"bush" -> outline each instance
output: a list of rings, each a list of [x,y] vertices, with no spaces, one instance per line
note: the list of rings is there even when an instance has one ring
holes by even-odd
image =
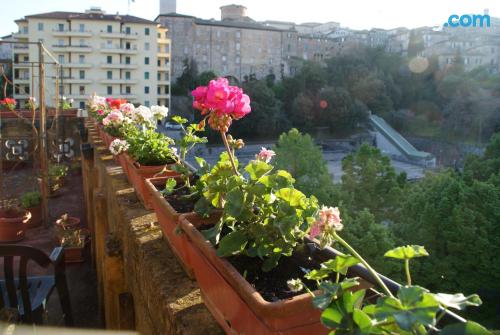
[[[28,192],[23,195],[21,199],[22,206],[26,209],[38,206],[41,202],[41,196],[40,192],[36,191],[32,192]]]

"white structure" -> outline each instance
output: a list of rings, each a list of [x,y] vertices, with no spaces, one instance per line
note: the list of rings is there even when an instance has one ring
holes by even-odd
[[[176,0],[160,0],[160,12],[158,13],[163,14],[176,13]]]
[[[19,42],[35,42],[42,41],[44,45],[56,58],[63,67],[63,73],[60,77],[60,94],[74,100],[73,107],[85,108],[85,102],[89,95],[96,93],[100,95],[124,98],[133,103],[148,105],[156,104],[170,106],[170,41],[167,37],[167,29],[152,21],[128,15],[109,15],[97,8],[93,8],[84,13],[64,12],[52,12],[27,16],[16,21],[20,30],[12,36]],[[31,73],[31,63],[38,60],[38,44],[22,45],[16,44],[13,50],[14,74],[14,83],[18,86],[13,94],[23,107],[26,99],[31,95],[37,97],[38,73]],[[53,106],[55,101],[55,79],[56,75],[54,66],[46,66],[46,103]],[[34,75],[35,80],[33,88],[31,79]]]

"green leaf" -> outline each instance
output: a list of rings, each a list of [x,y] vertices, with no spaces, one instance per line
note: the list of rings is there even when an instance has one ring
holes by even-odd
[[[248,172],[251,180],[257,180],[269,172],[273,169],[273,166],[262,161],[255,160],[251,160],[249,164],[245,167],[245,171]]]
[[[224,209],[225,213],[226,213],[235,218],[238,218],[241,214],[245,208],[244,209],[245,196],[243,192],[240,188],[235,188],[227,194],[226,200],[226,204]]]
[[[222,220],[220,220],[211,228],[202,230],[201,232],[206,239],[210,241],[213,245],[216,245],[219,241],[220,234],[222,230]]]
[[[248,242],[245,234],[241,231],[233,231],[227,235],[222,238],[219,243],[217,251],[217,255],[220,257],[226,257],[235,254],[239,253],[244,250],[245,247]]]
[[[281,256],[281,254],[280,254],[277,253],[273,254],[264,260],[262,267],[263,272],[267,272],[271,270],[277,266],[280,258]]]
[[[429,254],[428,253],[423,246],[413,245],[406,245],[408,246],[403,246],[392,249],[386,252],[384,256],[387,257],[399,259],[404,260],[420,257],[428,256]]]
[[[342,325],[342,320],[344,316],[341,310],[334,307],[329,307],[322,312],[321,317],[321,321],[326,327],[333,328],[337,328]]]
[[[323,294],[322,294],[314,296],[312,300],[313,306],[316,308],[324,310],[325,309],[329,306],[332,300],[332,296],[329,294],[325,294],[327,293]]]
[[[328,277],[330,272],[326,269],[322,268],[323,269],[314,269],[310,271],[304,276],[306,279],[313,280],[317,281]]]
[[[466,297],[461,293],[454,294],[454,295],[450,294],[439,293],[434,295],[438,302],[442,305],[448,308],[452,308],[460,310],[464,310],[468,306],[479,306],[483,303],[480,298],[477,294],[473,294]]]
[[[345,310],[349,313],[353,312],[355,308],[361,308],[361,307],[365,293],[365,290],[359,290],[354,292],[352,291],[344,291],[342,295],[342,298],[344,305]]]
[[[409,331],[416,325],[421,324],[425,326],[429,326],[434,324],[435,317],[436,313],[439,309],[439,304],[432,294],[429,293],[424,289],[418,286],[404,286],[399,289],[398,294],[399,299],[392,297],[386,297],[378,299],[375,315],[382,318],[393,317],[398,325],[405,331]]]
[[[337,255],[335,258],[322,263],[322,265],[332,271],[340,273],[344,275],[347,273],[348,268],[354,265],[359,263],[359,261],[356,257],[349,255]]]
[[[176,180],[172,178],[168,178],[166,182],[164,191],[162,191],[166,194],[171,194],[174,190],[177,184]]]
[[[203,217],[207,217],[210,214],[212,207],[209,201],[207,201],[207,199],[201,196],[195,204],[194,209],[195,212]]]
[[[353,312],[353,319],[356,324],[359,328],[362,334],[371,334],[372,322],[371,318],[364,312],[361,310],[357,308],[355,308]]]
[[[492,333],[485,328],[479,324],[472,321],[466,321],[468,322],[449,325],[443,328],[439,334],[442,335],[488,335]]]
[[[205,159],[201,158],[202,157],[195,156],[195,159],[200,168],[203,169],[207,167],[208,165],[208,164]]]
[[[189,121],[185,118],[180,117],[182,116],[175,115],[177,116],[173,116],[172,119],[175,122],[181,125],[186,123]]]
[[[296,189],[292,188],[282,188],[276,192],[276,196],[281,199],[288,202],[290,206],[294,207],[303,206],[307,199],[307,198],[303,193]]]

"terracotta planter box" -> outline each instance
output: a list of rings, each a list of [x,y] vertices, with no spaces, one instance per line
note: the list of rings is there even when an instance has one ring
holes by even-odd
[[[126,171],[129,182],[133,185],[136,192],[146,208],[148,209],[152,209],[152,198],[151,194],[147,188],[145,183],[146,179],[156,177],[165,176],[169,176],[174,177],[180,174],[173,172],[168,172],[160,173],[165,167],[165,165],[155,166],[143,166],[136,162],[132,160],[130,156],[126,154],[122,154],[121,156],[124,156],[127,162],[127,167]]]
[[[41,205],[36,206],[28,208],[25,209],[31,213],[31,217],[28,221],[25,226],[27,228],[35,228],[41,226],[42,220],[42,211]]]
[[[257,334],[261,335],[274,334],[288,335],[311,334],[328,334],[328,330],[320,323],[320,310],[314,308],[312,304],[312,297],[308,294],[301,294],[290,299],[273,302],[266,301],[239,273],[226,259],[217,256],[215,248],[204,237],[197,229],[210,222],[204,222],[195,214],[184,214],[179,217],[179,225],[186,234],[186,250],[188,261],[193,269],[207,307],[228,334]]]
[[[31,217],[31,213],[28,211],[24,211],[20,213],[16,210],[10,210],[0,209],[0,242],[4,243],[7,242],[16,242],[22,240],[25,232],[26,224]]]
[[[85,260],[84,255],[85,247],[64,247],[65,264],[66,263],[77,263],[84,262]]]

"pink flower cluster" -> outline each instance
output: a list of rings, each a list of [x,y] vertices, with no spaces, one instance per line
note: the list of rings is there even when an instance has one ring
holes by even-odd
[[[270,162],[273,156],[275,156],[275,152],[273,150],[269,150],[264,147],[262,147],[260,152],[257,154],[256,155],[256,159],[268,163]]]
[[[208,115],[208,121],[211,127],[215,130],[227,132],[232,120],[238,120],[245,116],[251,112],[250,101],[248,95],[244,94],[242,89],[236,86],[230,86],[227,78],[220,78],[210,81],[208,86],[200,86],[191,92],[194,99],[193,108],[201,111],[202,115]]]
[[[118,125],[122,123],[124,119],[122,112],[121,112],[118,110],[112,110],[102,121],[103,126]]]
[[[343,224],[341,223],[340,212],[337,207],[330,207],[322,206],[319,212],[317,220],[312,225],[309,233],[312,239],[326,232],[331,231],[339,231],[343,229]]]

